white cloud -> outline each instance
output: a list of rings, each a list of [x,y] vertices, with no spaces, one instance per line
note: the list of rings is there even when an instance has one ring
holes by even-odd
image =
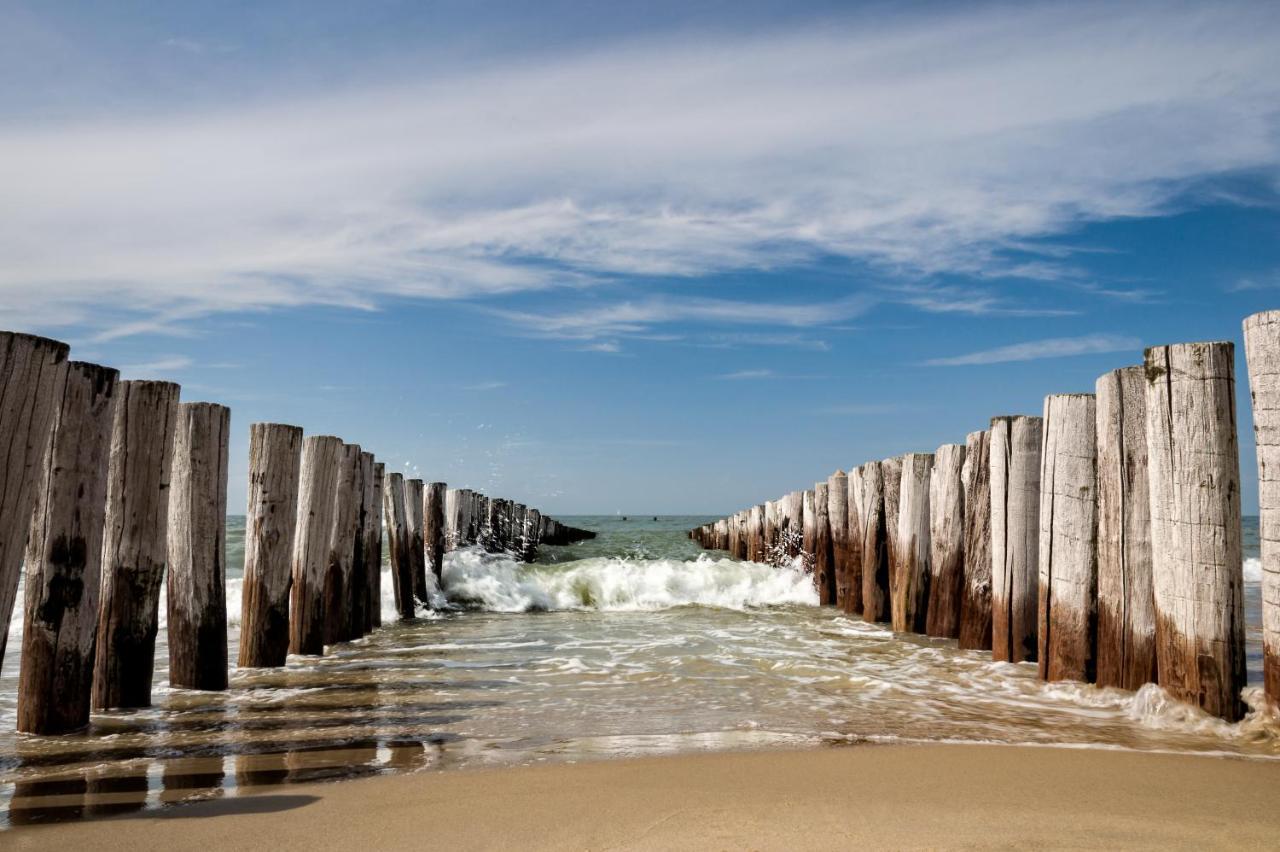
[[[120,372],[123,377],[129,379],[143,379],[170,374],[181,371],[191,366],[193,362],[191,358],[179,355],[170,355],[158,357],[145,362],[126,364],[119,367]]]
[[[1102,334],[1095,334],[1077,337],[1045,339],[1009,345],[962,355],[928,360],[924,364],[932,366],[947,366],[980,365],[1126,351],[1132,351],[1136,357],[1142,353],[1141,343],[1137,338]]]
[[[727,380],[749,380],[771,378],[777,377],[778,374],[772,369],[748,369],[721,375],[716,378]]]
[[[1012,262],[1001,254],[1088,221],[1162,213],[1193,181],[1241,169],[1274,171],[1280,161],[1280,11],[1272,4],[1099,4],[1000,5],[763,35],[723,35],[617,45],[537,63],[513,62],[483,72],[192,112],[180,108],[112,121],[0,125],[0,309],[43,323],[106,324],[105,337],[164,327],[210,312],[321,304],[373,309],[387,297],[468,298],[559,286],[584,286],[620,275],[674,276],[780,267],[828,255],[860,259],[888,273],[1060,278],[1071,257]],[[920,309],[983,311],[992,305],[931,294],[910,301]],[[130,305],[133,316],[103,315],[95,305]],[[618,327],[647,324],[619,310]]]
[[[486,381],[465,386],[464,390],[480,392],[502,389],[508,386],[507,382],[503,381]]]

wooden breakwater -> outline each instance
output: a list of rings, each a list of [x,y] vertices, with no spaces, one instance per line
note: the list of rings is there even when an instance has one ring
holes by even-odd
[[[1232,341],[1151,346],[1140,363],[1099,376],[1093,393],[1050,394],[1041,413],[993,417],[987,427],[929,453],[909,453],[838,471],[812,491],[794,493],[689,531],[702,547],[811,572],[820,602],[903,631],[957,639],[960,648],[989,651],[996,661],[1035,662],[1044,680],[1073,680],[1131,689],[1156,682],[1173,696],[1231,722],[1244,716],[1245,665],[1239,452],[1236,439],[1235,347]],[[1243,322],[1259,474],[1264,682],[1266,701],[1280,712],[1280,310],[1252,315]]]
[[[178,384],[155,381],[120,381],[116,369],[70,360],[66,343],[0,331],[0,662],[20,577],[26,572],[16,728],[26,733],[55,734],[84,729],[93,710],[150,705],[162,588],[166,589],[170,683],[177,687],[220,691],[229,685],[225,537],[230,409],[210,402],[181,402]],[[388,538],[394,595],[400,618],[413,619],[440,585],[445,551],[472,546],[532,561],[541,545],[564,545],[594,537],[523,504],[388,473],[371,452],[332,436],[305,436],[299,426],[254,422],[250,434],[239,667],[283,667],[289,654],[322,655],[328,645],[360,638],[381,625],[383,536]]]

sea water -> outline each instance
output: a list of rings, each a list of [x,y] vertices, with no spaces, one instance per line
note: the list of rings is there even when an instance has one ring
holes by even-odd
[[[442,587],[432,588],[436,608],[407,623],[397,623],[384,557],[382,628],[364,639],[331,647],[322,658],[291,657],[285,669],[232,669],[228,692],[207,693],[169,688],[162,593],[153,708],[98,714],[85,734],[41,738],[14,733],[22,619],[16,611],[0,680],[0,813],[10,824],[89,817],[226,795],[266,785],[379,774],[713,750],[911,742],[979,742],[1166,751],[1267,759],[1280,758],[1280,725],[1262,711],[1232,726],[1170,699],[1154,685],[1135,693],[1072,683],[1041,684],[1033,664],[992,663],[989,653],[959,651],[954,642],[902,635],[818,605],[811,579],[800,570],[746,563],[697,548],[684,533],[706,517],[581,517],[562,520],[600,533],[596,539],[565,547],[545,547],[534,565],[470,549],[447,555]],[[1246,607],[1251,704],[1257,705],[1261,662],[1257,520],[1245,522]],[[243,561],[243,518],[231,518],[227,534],[230,660],[237,656]]]

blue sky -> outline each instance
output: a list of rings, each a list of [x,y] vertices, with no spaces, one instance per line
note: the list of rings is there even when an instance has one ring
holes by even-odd
[[[1280,7],[1263,3],[1182,4],[440,3],[62,3],[0,4],[0,326],[54,335],[73,343],[73,356],[183,383],[184,398],[220,401],[233,407],[231,511],[243,507],[247,425],[256,419],[289,422],[361,443],[397,470],[521,499],[554,512],[724,512],[805,486],[840,466],[959,440],[998,413],[1039,412],[1045,393],[1090,390],[1099,373],[1140,360],[1145,344],[1239,337],[1243,316],[1280,305]],[[1245,509],[1257,507],[1243,357],[1239,363]]]

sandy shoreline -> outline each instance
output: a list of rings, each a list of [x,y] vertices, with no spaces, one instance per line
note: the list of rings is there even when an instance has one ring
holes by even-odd
[[[1280,837],[1280,808],[1275,807],[1275,791],[1280,788],[1280,762],[1089,750],[987,746],[929,745],[709,754],[502,769],[423,773],[336,783],[261,788],[261,792],[116,819],[18,828],[0,835],[7,849],[261,849],[416,849],[428,846],[455,849],[737,849],[847,848],[858,843],[882,848],[993,847],[1274,847]]]

